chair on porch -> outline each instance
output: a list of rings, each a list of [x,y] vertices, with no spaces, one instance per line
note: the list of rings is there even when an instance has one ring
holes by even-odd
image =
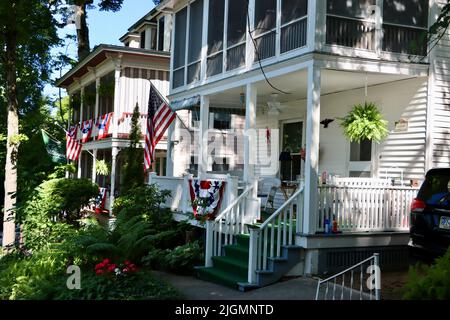
[[[261,204],[262,204],[261,212],[263,220],[267,215],[269,215],[275,211],[275,198],[278,191],[281,185],[281,181],[277,178],[260,178],[258,181],[258,195],[257,193],[258,198],[262,198]]]

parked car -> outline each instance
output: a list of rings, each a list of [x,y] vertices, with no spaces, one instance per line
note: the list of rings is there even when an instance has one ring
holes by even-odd
[[[440,168],[438,169],[432,169],[427,172],[425,179],[418,193],[417,198],[414,199],[411,205],[410,247],[435,255],[443,255],[447,250],[450,244],[450,168]]]

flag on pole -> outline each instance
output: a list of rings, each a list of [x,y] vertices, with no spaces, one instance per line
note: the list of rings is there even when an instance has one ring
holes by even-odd
[[[163,136],[167,129],[176,117],[176,113],[172,111],[172,110],[168,104],[155,87],[151,83],[149,97],[147,117],[147,130],[145,139],[144,162],[146,170],[150,169],[152,164],[155,160],[155,150],[156,146]]]
[[[97,125],[98,129],[98,133],[97,140],[100,140],[106,138],[108,134],[109,129],[110,121],[113,115],[113,113],[109,113],[98,117],[96,125]]]
[[[82,145],[76,140],[78,128],[78,124],[74,126],[70,127],[68,132],[66,134],[66,156],[68,160],[70,160],[77,161],[81,152],[82,148]]]
[[[49,135],[45,130],[41,129],[41,132],[44,145],[47,152],[53,163],[66,163],[66,158],[64,154],[64,148],[63,143],[62,143]]]
[[[90,120],[86,120],[82,122],[81,128],[82,136],[82,143],[86,143],[89,139],[91,135],[93,127],[93,121],[91,118]]]

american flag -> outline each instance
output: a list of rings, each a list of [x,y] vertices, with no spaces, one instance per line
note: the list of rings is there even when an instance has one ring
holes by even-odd
[[[176,113],[172,111],[168,104],[162,97],[158,90],[151,83],[150,89],[147,118],[147,131],[145,141],[144,161],[145,169],[146,170],[150,169],[154,159],[155,150],[156,146],[163,136],[167,129],[176,117]]]
[[[82,148],[82,145],[76,140],[78,128],[78,124],[74,126],[70,127],[66,134],[66,156],[68,160],[70,160],[77,161],[81,152]]]

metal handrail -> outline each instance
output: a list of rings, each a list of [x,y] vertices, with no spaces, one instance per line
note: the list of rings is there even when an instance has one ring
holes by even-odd
[[[363,289],[362,285],[363,277],[362,266],[366,263],[373,260],[373,264],[375,273],[375,300],[381,300],[381,290],[380,286],[381,282],[381,278],[379,266],[379,253],[374,253],[372,256],[358,263],[351,267],[328,278],[323,280],[319,280],[316,291],[316,301],[319,297],[320,288],[322,284],[327,283],[327,287],[325,295],[325,300],[328,295],[328,283],[334,280],[333,285],[333,300],[335,300],[336,286],[337,284],[336,279],[342,276],[341,290],[341,301],[344,297],[344,288],[348,289],[350,293],[350,298],[351,300],[353,289],[353,272],[356,268],[360,267],[360,287],[359,292],[360,300],[362,300],[363,293]],[[351,284],[350,288],[345,287],[345,274],[351,271]],[[372,299],[372,293],[373,289],[370,289],[370,299]]]

